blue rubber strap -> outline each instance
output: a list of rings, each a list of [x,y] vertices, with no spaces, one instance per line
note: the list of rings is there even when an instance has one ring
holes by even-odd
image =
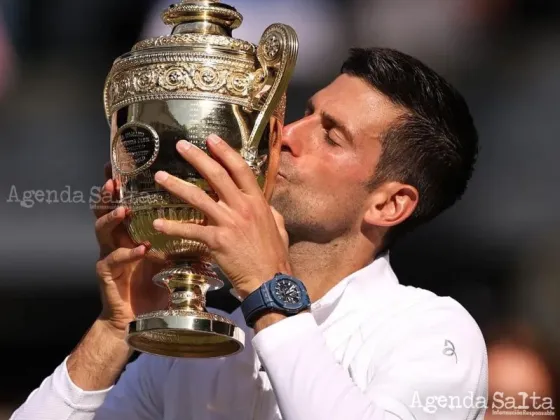
[[[270,304],[272,300],[268,291],[265,284],[252,293],[242,302],[241,307],[244,317],[248,326],[252,328],[254,324],[252,321],[255,316],[256,315],[266,309],[271,308]]]

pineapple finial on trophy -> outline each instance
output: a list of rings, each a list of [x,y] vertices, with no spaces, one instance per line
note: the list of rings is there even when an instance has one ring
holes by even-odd
[[[219,1],[191,0],[182,0],[181,3],[172,5],[162,13],[162,19],[165,24],[174,26],[173,33],[199,33],[232,36],[232,30],[237,28],[241,25],[243,18],[241,14],[234,8]]]

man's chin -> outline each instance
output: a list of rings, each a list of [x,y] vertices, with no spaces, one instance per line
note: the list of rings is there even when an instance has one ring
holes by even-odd
[[[290,201],[285,191],[281,191],[276,188],[275,189],[270,200],[270,205],[273,207],[284,217],[286,212],[290,205]]]

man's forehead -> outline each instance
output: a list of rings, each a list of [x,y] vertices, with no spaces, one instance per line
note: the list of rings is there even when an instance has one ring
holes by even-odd
[[[351,128],[356,129],[360,128],[369,129],[376,127],[382,129],[404,113],[404,109],[390,101],[387,97],[365,81],[357,77],[342,74],[328,85],[313,95],[310,100],[316,109],[327,112],[340,119],[344,119]]]

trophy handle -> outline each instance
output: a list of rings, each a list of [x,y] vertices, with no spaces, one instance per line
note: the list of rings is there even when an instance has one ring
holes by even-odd
[[[282,105],[288,85],[295,67],[298,51],[298,39],[295,30],[288,25],[280,24],[274,24],[265,29],[257,48],[257,58],[261,67],[256,73],[255,78],[256,85],[251,95],[251,101],[254,108],[261,109],[248,140],[242,147],[241,154],[250,166],[253,166],[258,158],[257,153],[258,145],[265,130],[277,108]]]

